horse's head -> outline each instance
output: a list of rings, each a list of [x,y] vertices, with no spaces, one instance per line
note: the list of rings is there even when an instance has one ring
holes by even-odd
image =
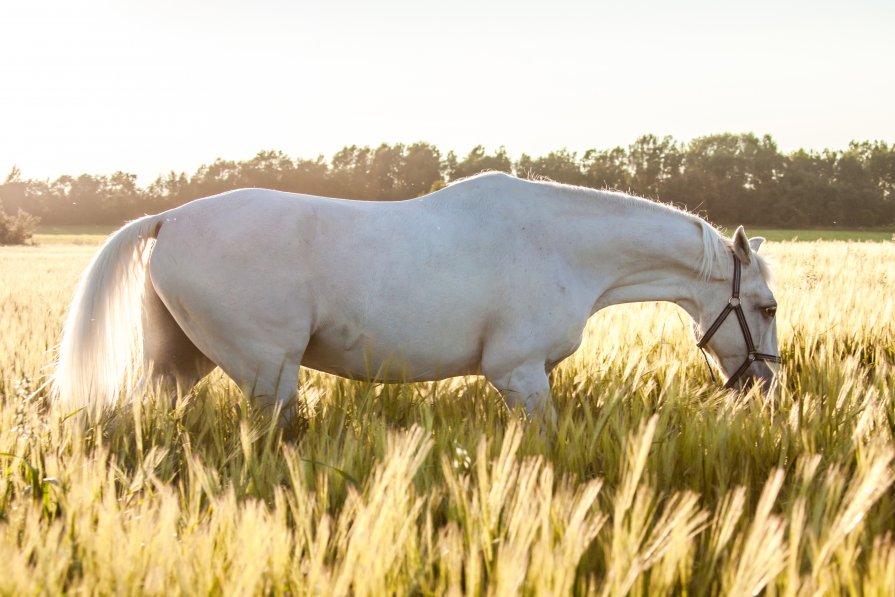
[[[773,386],[780,361],[776,329],[776,317],[777,303],[768,283],[769,269],[756,252],[764,240],[761,236],[749,240],[741,226],[734,233],[731,247],[733,255],[733,275],[725,279],[712,279],[705,285],[700,297],[694,329],[698,339],[698,347],[710,353],[727,377],[725,387],[745,388],[760,382],[767,391]]]

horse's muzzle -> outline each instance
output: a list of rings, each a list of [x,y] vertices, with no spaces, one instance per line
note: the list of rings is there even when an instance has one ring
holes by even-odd
[[[755,361],[740,379],[737,384],[742,391],[747,391],[756,386],[760,386],[761,393],[765,395],[769,395],[773,393],[777,386],[778,379],[777,372],[778,367],[773,367],[765,361]]]

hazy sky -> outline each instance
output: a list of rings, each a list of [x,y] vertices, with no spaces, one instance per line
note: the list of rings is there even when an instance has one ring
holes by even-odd
[[[671,134],[680,140],[723,131],[771,133],[783,149],[845,147],[850,139],[895,139],[895,3],[891,0],[737,2],[707,1],[437,1],[133,0],[24,0],[3,5],[0,15],[0,179],[17,163],[26,177],[54,177],[64,173],[109,173],[119,169],[139,174],[142,185],[166,170],[189,171],[216,158],[247,159],[262,149],[280,149],[295,157],[329,156],[344,145],[424,141],[465,154],[473,145],[506,146],[512,155],[627,145],[642,133]]]

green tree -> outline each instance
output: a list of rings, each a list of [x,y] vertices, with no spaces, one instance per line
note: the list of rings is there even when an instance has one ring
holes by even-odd
[[[239,163],[231,160],[224,160],[219,158],[209,165],[201,165],[191,180],[192,191],[199,197],[212,195],[247,186],[247,182],[243,177],[242,169]]]
[[[419,196],[428,192],[437,181],[442,179],[440,153],[433,146],[423,143],[416,143],[411,146],[382,144],[374,150],[368,147],[351,146],[342,149],[333,157],[330,178],[336,195],[350,198],[378,200],[401,200]]]
[[[832,156],[800,150],[789,155],[785,163],[785,171],[780,182],[780,195],[786,199],[775,210],[775,218],[785,226],[804,226],[831,225],[835,218],[830,215],[829,208],[833,203],[834,189],[832,185],[833,175]]]
[[[782,171],[783,161],[772,139],[768,135],[759,140],[754,134],[737,135],[727,133],[697,138],[691,141],[686,147],[683,159],[683,171],[680,179],[673,183],[674,194],[667,199],[685,204],[692,209],[703,210],[715,221],[755,223],[755,218],[767,217],[767,212],[761,211],[769,205],[773,208],[773,198],[778,196],[776,186]]]
[[[178,173],[171,171],[165,176],[160,176],[147,188],[144,202],[146,213],[158,213],[172,208],[187,202],[194,198],[190,180],[184,172]]]
[[[238,163],[237,168],[239,172],[238,179],[241,186],[273,189],[278,190],[289,190],[293,184],[295,165],[291,158],[281,151],[267,150],[258,153],[250,160]]]
[[[625,149],[621,147],[616,147],[610,150],[603,150],[591,149],[586,151],[583,157],[582,163],[585,185],[595,188],[623,191],[628,191],[631,186],[631,177],[628,167],[628,157]]]
[[[342,149],[334,155],[331,161],[330,179],[335,196],[357,199],[372,199],[374,192],[370,174],[373,152],[369,147],[360,147],[353,145]]]
[[[476,145],[462,161],[457,161],[455,153],[449,152],[446,167],[448,179],[452,181],[471,176],[486,171],[499,171],[509,173],[513,172],[512,163],[505,148],[501,146],[493,155],[488,155],[483,145]]]
[[[375,200],[394,200],[420,196],[449,182],[488,170],[518,172],[521,176],[549,178],[560,182],[620,190],[682,204],[719,222],[791,226],[871,226],[895,224],[895,149],[882,141],[853,142],[844,151],[798,151],[783,156],[770,136],[725,133],[698,138],[682,145],[670,137],[642,136],[626,148],[590,149],[581,156],[563,149],[536,158],[525,154],[513,165],[504,147],[490,154],[479,144],[461,160],[453,151],[443,158],[436,147],[425,143],[381,145],[374,149],[352,145],[339,150],[328,163],[321,155],[312,160],[292,159],[281,151],[266,150],[245,161],[218,160],[198,168],[192,175],[171,172],[141,189],[132,173],[116,172],[110,176],[64,175],[52,181],[26,180],[15,167],[0,186],[0,197],[10,212],[21,209],[51,224],[119,223],[145,213],[157,213],[194,199],[242,187],[255,186],[316,195]]]
[[[639,137],[634,143],[629,146],[627,153],[628,161],[629,183],[631,192],[642,196],[661,199],[669,184],[680,175],[683,160],[683,156],[677,143],[669,135],[661,139],[652,134]]]
[[[336,196],[331,189],[330,176],[330,169],[322,155],[313,160],[300,159],[296,160],[290,185],[288,190],[295,192],[321,196]]]
[[[402,163],[398,172],[399,190],[399,198],[407,198],[418,197],[427,193],[436,185],[443,182],[441,153],[435,146],[422,142],[417,142],[405,148],[402,157]]]
[[[109,177],[100,179],[104,185],[101,191],[101,209],[108,223],[114,223],[141,215],[143,206],[142,201],[144,193],[137,185],[137,178],[135,174],[118,171],[114,173]]]
[[[534,159],[524,153],[516,163],[515,169],[519,176],[526,178],[537,178],[544,177],[557,182],[576,185],[585,185],[587,180],[576,153],[563,149],[556,151],[552,151],[548,155]]]
[[[381,144],[373,153],[366,173],[370,195],[364,198],[379,200],[393,200],[401,198],[400,193],[401,182],[400,178],[402,166],[404,149],[402,145],[393,145]]]

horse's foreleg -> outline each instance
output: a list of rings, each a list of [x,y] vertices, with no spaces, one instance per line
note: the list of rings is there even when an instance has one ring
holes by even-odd
[[[291,426],[295,419],[298,411],[298,386],[301,355],[289,355],[279,363],[267,363],[260,368],[257,376],[252,384],[245,388],[252,396],[256,408],[266,417],[275,418],[279,427],[285,429]]]
[[[543,361],[536,361],[508,368],[499,368],[484,371],[486,376],[491,384],[501,393],[510,409],[524,407],[528,416],[542,419],[549,424],[555,423],[556,415],[550,390],[549,382]]]

